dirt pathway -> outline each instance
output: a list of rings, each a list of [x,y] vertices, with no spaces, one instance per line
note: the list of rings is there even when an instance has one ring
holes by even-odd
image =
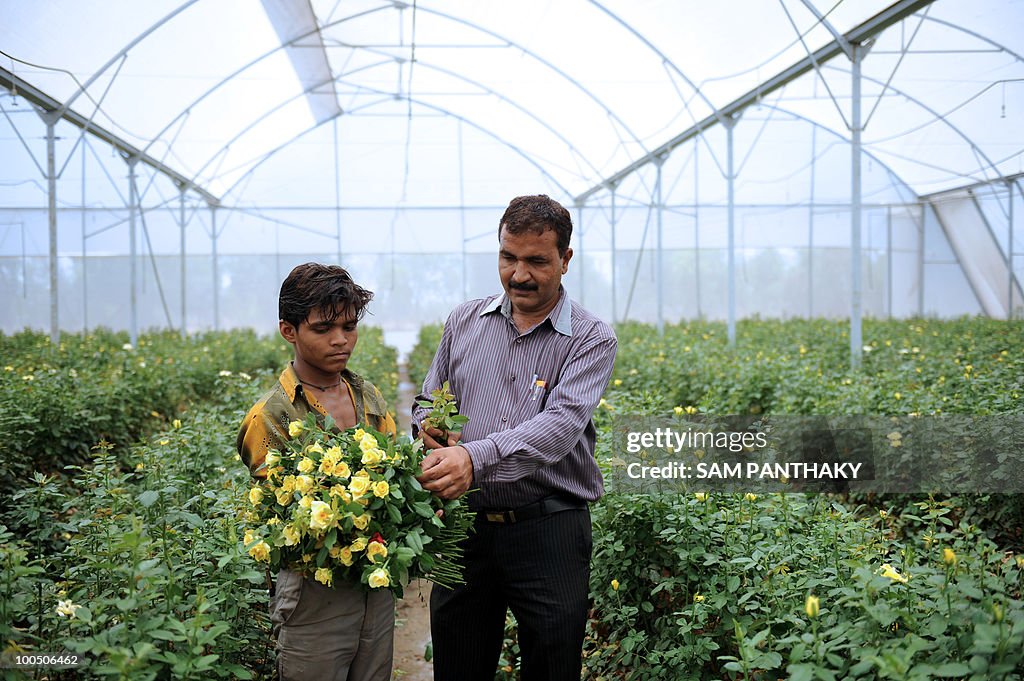
[[[393,680],[398,681],[433,681],[432,664],[425,660],[425,652],[430,641],[428,601],[431,585],[427,582],[418,580],[409,584],[405,591],[405,597],[398,602],[395,638]],[[402,433],[410,433],[410,409],[417,390],[409,381],[406,364],[402,362],[399,366],[398,404],[394,406],[398,430]]]

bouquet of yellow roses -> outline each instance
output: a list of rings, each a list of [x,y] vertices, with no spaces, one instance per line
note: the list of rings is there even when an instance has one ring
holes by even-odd
[[[421,577],[448,587],[462,582],[460,541],[465,538],[473,519],[463,500],[443,500],[424,490],[416,479],[424,454],[421,441],[399,441],[369,428],[352,428],[337,433],[329,416],[321,426],[315,414],[310,414],[302,421],[291,421],[285,451],[270,450],[264,464],[267,479],[256,482],[247,495],[250,506],[244,541],[250,556],[275,571],[290,568],[329,586],[339,579],[374,589],[390,588],[399,598],[410,579]]]

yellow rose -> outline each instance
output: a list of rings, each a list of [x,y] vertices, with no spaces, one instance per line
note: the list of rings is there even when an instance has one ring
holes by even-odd
[[[697,492],[693,494],[698,502],[705,502],[708,498],[708,494],[704,492]]]
[[[351,551],[355,553],[360,552],[366,549],[367,545],[367,537],[359,536],[351,543],[350,547]]]
[[[388,482],[381,480],[373,485],[373,493],[376,497],[380,498],[384,498],[388,496],[390,489]]]
[[[958,558],[955,552],[951,548],[947,547],[943,549],[943,562],[948,566],[953,566],[958,562]]]
[[[75,618],[77,610],[81,608],[82,606],[75,604],[69,599],[65,600],[58,600],[58,604],[55,609],[55,612],[62,617]]]
[[[295,476],[289,475],[284,477],[278,491],[283,491],[289,493],[293,492],[295,488]]]
[[[371,588],[382,588],[390,585],[390,574],[383,568],[378,568],[369,575],[368,584]]]
[[[367,551],[367,557],[372,562],[377,562],[376,559],[379,555],[382,559],[387,557],[388,553],[387,547],[381,543],[376,541],[368,544]]]
[[[349,478],[351,474],[350,468],[346,462],[342,461],[334,465],[333,475],[340,478]]]
[[[820,602],[818,597],[812,595],[808,595],[805,602],[805,611],[809,618],[814,618],[818,616],[820,608]]]
[[[343,454],[340,446],[336,445],[328,448],[325,454],[337,460],[341,458]]]
[[[366,432],[361,428],[357,428],[354,432],[353,437],[355,441],[361,441],[366,434]]]
[[[366,493],[372,484],[368,477],[357,476],[353,476],[349,483],[349,490],[354,496],[359,497]]]
[[[364,432],[363,436],[359,440],[359,446],[362,451],[365,452],[369,450],[378,448],[378,441],[372,434]]]
[[[756,500],[757,499],[757,495],[749,492],[744,495],[744,499],[751,502]]]
[[[307,475],[300,475],[295,477],[295,481],[294,484],[295,490],[303,494],[307,493],[313,486],[313,479]]]
[[[272,468],[276,466],[280,463],[281,457],[279,453],[275,450],[269,450],[266,455],[265,460],[266,464],[268,468]]]
[[[303,457],[299,462],[297,466],[298,472],[305,474],[310,472],[314,469],[316,465],[314,461],[307,457]]]
[[[333,579],[333,571],[329,568],[323,567],[317,569],[314,576],[315,580],[327,586],[331,586]]]
[[[335,462],[329,458],[326,457],[320,461],[319,469],[320,473],[328,476],[333,475],[335,466]]]
[[[299,530],[292,525],[286,525],[283,530],[282,535],[284,539],[284,546],[293,546],[299,543],[301,536]]]
[[[316,500],[311,502],[310,513],[310,528],[316,530],[325,530],[332,526],[335,517],[333,511],[330,505],[320,500]]]
[[[293,421],[289,423],[288,431],[290,437],[294,438],[299,436],[304,430],[304,424],[300,421]]]
[[[277,503],[282,506],[286,506],[292,501],[293,497],[293,492],[280,488],[275,492]]]
[[[173,428],[178,429],[182,428],[182,423],[180,419],[173,419],[172,424]]]
[[[351,497],[343,485],[337,484],[330,488],[329,495],[332,497],[340,499],[342,503],[346,504],[351,502]]]
[[[352,548],[348,547],[345,547],[340,549],[338,558],[343,565],[347,567],[352,565],[354,561]]]
[[[371,518],[371,517],[368,513],[364,513],[353,517],[353,524],[357,529],[361,530],[365,530],[367,527]]]
[[[901,583],[908,583],[908,578],[902,575],[894,568],[889,564],[883,564],[880,569],[880,573],[882,576]]]
[[[308,510],[311,508],[313,501],[312,497],[308,496],[304,496],[299,500],[299,504],[301,508]]]
[[[263,490],[260,486],[255,486],[250,489],[248,496],[250,502],[252,506],[257,506],[261,503],[263,496]]]
[[[254,559],[259,562],[269,562],[270,558],[270,547],[266,542],[261,540],[249,549],[248,554]]]
[[[252,530],[247,529],[245,532],[243,542],[244,545],[247,546],[251,544],[256,540],[256,536]]]
[[[374,466],[380,463],[384,458],[384,453],[378,448],[373,448],[371,449],[363,450],[361,461],[362,465]]]
[[[612,579],[611,582],[611,586],[614,591],[618,591],[620,586],[620,582],[616,579]]]
[[[705,600],[705,596],[701,594],[698,592],[699,593],[695,593],[693,597],[693,601],[696,603],[704,602]]]
[[[306,447],[305,451],[308,455],[308,453],[318,453],[323,454],[324,450],[319,442],[316,442]]]

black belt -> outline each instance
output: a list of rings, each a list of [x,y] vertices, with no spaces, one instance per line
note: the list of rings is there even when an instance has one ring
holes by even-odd
[[[587,506],[586,502],[575,500],[568,500],[556,497],[549,497],[515,509],[503,510],[482,510],[477,513],[477,517],[491,523],[511,524],[562,511],[583,509]]]

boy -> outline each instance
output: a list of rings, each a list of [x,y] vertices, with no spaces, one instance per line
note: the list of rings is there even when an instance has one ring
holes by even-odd
[[[295,267],[282,284],[279,300],[279,327],[281,335],[294,347],[294,360],[281,374],[277,384],[252,407],[242,423],[236,444],[241,458],[256,478],[266,477],[264,462],[268,449],[282,449],[291,420],[302,420],[310,411],[332,416],[340,430],[361,424],[395,436],[396,428],[378,388],[346,369],[358,337],[358,322],[374,294],[356,285],[346,270],[339,266],[308,263]],[[391,678],[394,622],[394,598],[387,589],[366,593],[357,586],[341,583],[328,587],[288,569],[279,572],[270,605],[271,619],[277,642],[277,664],[280,681],[304,680],[329,681],[387,681]]]

